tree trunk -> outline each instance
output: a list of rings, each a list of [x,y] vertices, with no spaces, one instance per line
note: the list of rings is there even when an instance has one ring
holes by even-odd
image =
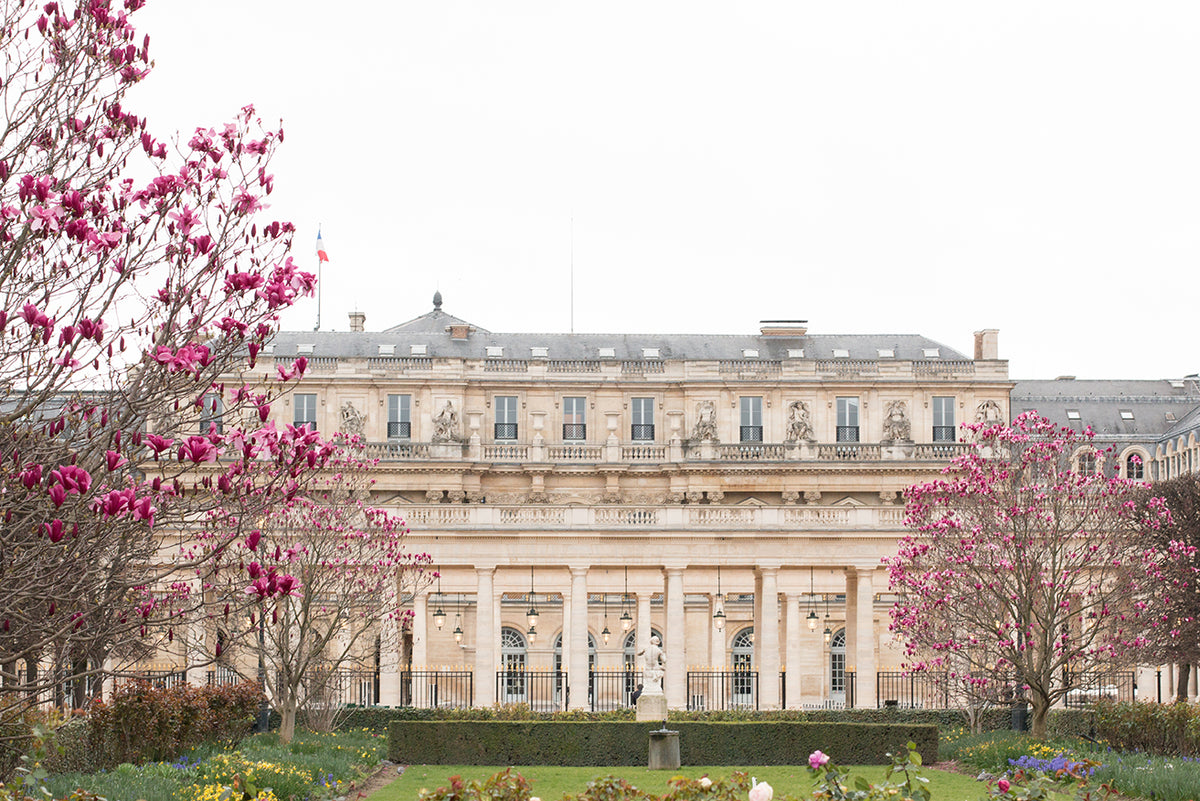
[[[1032,692],[1029,700],[1031,707],[1029,723],[1030,733],[1034,738],[1040,740],[1046,737],[1047,720],[1051,705],[1050,700],[1044,693]]]
[[[1182,663],[1178,665],[1178,675],[1176,685],[1176,702],[1188,702],[1188,691],[1192,664],[1188,663]]]
[[[281,719],[279,731],[279,735],[281,743],[286,744],[290,743],[294,737],[297,709],[296,702],[294,694],[290,694],[288,698],[282,701],[279,708]]]

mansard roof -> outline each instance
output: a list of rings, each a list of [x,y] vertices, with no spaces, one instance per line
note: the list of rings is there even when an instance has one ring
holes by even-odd
[[[1177,429],[1184,418],[1196,420],[1195,410],[1200,406],[1200,386],[1195,377],[1177,380],[1083,380],[1069,379],[1017,381],[1010,394],[1011,411],[1014,416],[1029,410],[1035,410],[1055,423],[1081,431],[1090,425],[1098,439],[1156,441]]]
[[[934,340],[913,334],[843,335],[796,335],[618,334],[493,332],[442,311],[440,294],[432,311],[379,332],[308,332],[282,331],[272,340],[277,357],[297,354],[297,345],[312,346],[311,356],[360,357],[379,356],[379,345],[394,346],[396,356],[409,356],[411,345],[426,346],[424,355],[435,358],[485,359],[489,348],[503,348],[503,358],[526,359],[536,356],[556,360],[640,360],[646,358],[686,360],[726,360],[749,358],[780,360],[792,358],[823,359],[841,358],[871,360],[968,360],[967,356]],[[451,327],[470,327],[467,338],[453,338]]]

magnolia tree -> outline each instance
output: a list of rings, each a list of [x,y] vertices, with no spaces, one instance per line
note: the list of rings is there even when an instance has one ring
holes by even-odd
[[[355,668],[372,677],[378,654],[399,649],[398,635],[402,622],[399,588],[405,583],[418,583],[430,557],[405,552],[403,539],[407,531],[400,519],[370,505],[368,469],[373,463],[361,460],[358,439],[338,439],[339,449],[306,491],[260,517],[250,535],[230,549],[228,526],[236,530],[241,514],[215,512],[201,540],[217,550],[209,588],[218,600],[244,595],[254,602],[248,616],[230,615],[230,606],[216,603],[216,624],[230,634],[240,630],[243,642],[255,643],[265,665],[265,686],[281,719],[280,734],[285,743],[292,739],[298,711],[315,718],[344,704],[348,669]],[[247,588],[241,578],[244,570],[253,581]]]
[[[1172,479],[1156,482],[1143,492],[1142,501],[1148,503],[1160,497],[1172,514],[1172,522],[1152,534],[1160,547],[1168,547],[1173,539],[1193,547],[1187,556],[1173,565],[1162,585],[1161,610],[1168,624],[1156,628],[1151,650],[1159,661],[1178,665],[1175,700],[1187,701],[1191,668],[1200,661],[1200,550],[1196,550],[1200,545],[1200,475],[1189,473]]]
[[[1155,593],[1161,593],[1163,576],[1190,550],[1176,541],[1158,542],[1148,535],[1171,522],[1161,498],[1135,504],[1141,484],[1071,467],[1082,452],[1084,464],[1094,464],[1091,431],[1081,434],[1057,427],[1034,413],[1025,413],[1011,425],[973,426],[975,447],[946,467],[944,478],[909,488],[907,495],[907,524],[913,532],[900,540],[898,555],[889,560],[891,589],[902,597],[892,610],[891,630],[904,642],[909,671],[942,673],[979,697],[1000,700],[1026,698],[1031,704],[1031,729],[1036,736],[1044,736],[1048,709],[1071,690],[1070,676],[1131,663],[1145,651],[1152,633],[1165,623]]]
[[[126,90],[149,73],[149,38],[136,35],[129,18],[144,0],[29,3],[0,0],[0,96],[7,124],[0,130],[0,594],[0,714],[73,681],[77,689],[128,649],[132,658],[156,631],[173,638],[177,622],[197,601],[197,564],[175,554],[163,558],[168,532],[185,531],[236,492],[252,489],[239,503],[252,514],[297,493],[330,451],[318,438],[266,425],[272,392],[217,379],[253,370],[261,343],[274,332],[279,312],[313,287],[314,280],[285,257],[293,227],[260,218],[273,181],[268,168],[282,132],[263,127],[249,107],[228,124],[165,142],[124,104]],[[303,359],[274,376],[289,380],[303,371]],[[243,526],[225,532],[232,541],[243,535]],[[264,387],[261,375],[247,384]]]

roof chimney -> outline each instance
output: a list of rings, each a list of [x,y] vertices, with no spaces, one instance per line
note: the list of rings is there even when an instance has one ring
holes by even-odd
[[[985,329],[974,333],[975,340],[974,359],[979,360],[998,360],[998,329]]]
[[[361,332],[365,331],[365,313],[359,311],[349,312],[349,317],[350,331],[355,332]]]
[[[801,337],[807,333],[807,320],[761,320],[760,325],[761,336],[788,337]]]

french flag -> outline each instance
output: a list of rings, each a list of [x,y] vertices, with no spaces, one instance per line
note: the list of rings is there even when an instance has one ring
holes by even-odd
[[[329,258],[325,249],[320,230],[319,229],[316,245],[316,252],[319,263],[324,262],[328,262]]]

